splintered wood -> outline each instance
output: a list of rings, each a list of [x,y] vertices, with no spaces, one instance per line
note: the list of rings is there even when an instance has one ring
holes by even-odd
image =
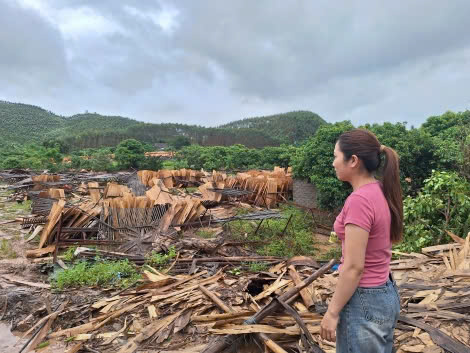
[[[80,321],[75,324],[66,324],[56,329],[47,337],[88,342],[99,350],[105,349],[122,353],[131,353],[149,346],[161,349],[167,346],[166,340],[171,337],[172,345],[181,340],[187,348],[194,342],[201,343],[208,342],[209,336],[237,335],[241,338],[248,334],[252,334],[270,347],[278,347],[278,352],[290,350],[296,347],[303,332],[296,322],[296,318],[287,313],[270,311],[269,307],[278,303],[274,299],[282,295],[295,298],[303,282],[309,275],[312,282],[331,268],[332,262],[315,272],[308,266],[290,266],[291,271],[296,271],[301,282],[297,285],[287,278],[287,263],[283,262],[271,268],[266,274],[236,277],[222,267],[217,273],[203,269],[191,275],[173,275],[165,274],[149,267],[144,272],[144,281],[140,286],[100,300],[89,307],[88,321]],[[327,352],[335,352],[331,345],[323,342],[319,337],[319,326],[322,318],[321,314],[309,311],[303,306],[298,311],[298,315],[313,338],[313,344]],[[254,299],[249,287],[255,280],[258,294]],[[125,332],[123,328],[113,331],[117,321],[120,327],[126,327],[125,322],[132,322]],[[127,337],[127,343],[112,342],[117,337]],[[314,290],[316,281],[308,286],[310,291]],[[262,318],[261,323],[252,318],[257,315]],[[205,346],[200,346],[196,352],[201,352]],[[331,273],[323,277],[333,277]],[[253,319],[254,323],[245,323]],[[261,316],[263,311],[267,311],[265,315]],[[242,344],[242,340],[234,344]]]

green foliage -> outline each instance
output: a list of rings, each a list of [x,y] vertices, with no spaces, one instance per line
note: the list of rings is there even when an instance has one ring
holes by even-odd
[[[12,259],[17,257],[18,256],[16,252],[12,249],[11,245],[7,239],[2,239],[0,242],[0,258],[5,259]]]
[[[31,210],[32,201],[30,200],[26,200],[26,201],[14,203],[10,206],[10,210],[19,210],[24,211],[26,212]]]
[[[248,271],[251,272],[255,272],[253,273],[265,271],[269,268],[267,264],[258,262],[252,262],[248,264]]]
[[[267,147],[260,149],[254,149],[248,148],[242,145],[235,145],[227,147],[221,146],[204,147],[197,145],[192,145],[182,149],[175,159],[185,167],[196,169],[215,170],[242,170],[258,168],[259,169],[271,169],[275,166],[288,167],[291,157],[296,152],[296,147],[284,145],[279,147]]]
[[[384,123],[370,125],[368,124],[364,126],[375,134],[381,143],[396,150],[400,158],[400,173],[403,189],[406,194],[413,194],[423,185],[423,181],[431,175],[432,169],[436,168],[438,159],[435,153],[436,148],[433,140],[430,134],[423,130],[415,129],[407,129],[405,123]],[[406,182],[404,178],[409,178],[411,183]]]
[[[457,235],[465,237],[470,230],[470,183],[454,172],[447,172],[434,171],[429,179],[426,179],[424,186],[417,196],[413,198],[409,196],[404,200],[404,241],[396,246],[396,249],[400,251],[418,251],[423,247],[440,244],[449,240],[445,232],[447,230],[452,232]]]
[[[139,169],[144,170],[150,170],[157,171],[161,169],[163,169],[163,162],[161,158],[157,157],[145,157],[139,164]]]
[[[38,350],[46,347],[50,345],[50,342],[48,341],[45,341],[41,342],[41,343],[37,345],[35,349]]]
[[[176,251],[174,247],[170,247],[168,253],[164,254],[158,253],[156,251],[152,251],[146,258],[146,264],[147,264],[152,267],[161,268],[165,267],[170,261],[172,259],[176,257]]]
[[[75,250],[77,249],[77,246],[70,246],[63,255],[64,256],[64,260],[69,262],[73,261],[74,257]]]
[[[214,232],[212,230],[208,229],[198,229],[200,230],[196,231],[196,235],[198,235],[200,237],[209,239],[214,237]]]
[[[187,144],[187,140],[173,141],[182,135],[194,143],[208,146],[242,144],[249,147],[256,148],[268,146],[278,146],[282,143],[296,144],[315,133],[317,127],[326,122],[317,115],[311,112],[301,111],[236,121],[218,128],[207,128],[193,125],[175,124],[155,124],[139,122],[131,119],[119,116],[105,116],[95,113],[78,114],[67,118],[59,116],[35,106],[5,102],[0,102],[0,118],[3,127],[0,133],[0,140],[19,143],[47,141],[47,147],[51,147],[60,140],[60,153],[67,153],[71,150],[87,148],[99,148],[109,146],[114,146],[127,139],[135,139],[146,143],[169,142],[174,142],[175,147],[180,148]]]
[[[137,169],[141,163],[145,160],[144,149],[142,143],[136,140],[132,139],[128,139],[121,142],[117,147],[115,153],[115,158],[118,163],[118,166],[122,169],[126,169],[133,168]]]
[[[137,268],[127,260],[117,261],[103,261],[99,260],[91,264],[85,261],[81,261],[72,266],[67,269],[57,273],[56,277],[52,282],[53,287],[60,290],[71,287],[94,286],[107,286],[126,287],[138,281],[140,278]]]
[[[180,150],[181,149],[184,147],[191,145],[191,141],[188,137],[184,136],[177,136],[169,140],[169,143],[170,147],[176,150]]]
[[[261,117],[248,118],[232,122],[228,124],[221,126],[222,128],[239,129],[251,129],[258,130],[261,132],[265,132],[279,140],[282,143],[297,144],[314,135],[319,127],[326,122],[317,114],[307,111],[295,111],[287,113]]]
[[[458,171],[463,176],[470,180],[470,110],[461,113],[447,112],[440,116],[435,116],[431,117],[423,124],[422,129],[426,131],[433,137],[439,169],[445,169]]]
[[[281,205],[280,209],[285,219],[272,219],[264,221],[258,230],[257,234],[254,234],[259,222],[249,221],[235,221],[230,223],[230,230],[232,235],[235,239],[253,241],[261,241],[266,243],[254,246],[254,250],[261,255],[274,256],[290,257],[298,255],[311,255],[315,252],[313,233],[313,220],[311,215],[295,207],[286,205]],[[292,218],[283,236],[282,233],[285,227],[287,220],[292,214]]]
[[[39,141],[50,131],[64,126],[65,119],[41,108],[36,106],[24,104],[0,101],[0,119],[2,126],[0,130],[0,141],[5,141],[21,143],[29,143],[33,141]]]

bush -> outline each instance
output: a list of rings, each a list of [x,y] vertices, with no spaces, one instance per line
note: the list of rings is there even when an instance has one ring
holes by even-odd
[[[437,171],[433,171],[432,176],[426,180],[423,188],[415,198],[408,196],[404,201],[404,240],[394,248],[400,251],[419,251],[424,247],[445,243],[451,240],[445,232],[447,230],[452,232],[457,235],[465,237],[470,230],[470,183],[463,178],[458,176],[457,172]]]

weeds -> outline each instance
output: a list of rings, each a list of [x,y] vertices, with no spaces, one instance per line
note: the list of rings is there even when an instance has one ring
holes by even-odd
[[[160,269],[166,266],[170,261],[172,259],[177,256],[176,255],[176,251],[174,247],[170,247],[168,253],[166,254],[161,254],[154,251],[151,252],[146,258],[146,264],[147,264],[152,267],[156,267],[156,268]]]
[[[63,254],[64,258],[64,260],[69,261],[69,262],[73,261],[74,257],[75,250],[77,249],[77,246],[71,246],[73,247],[69,247],[65,253]]]
[[[199,237],[209,239],[214,237],[214,232],[212,230],[204,229],[199,229],[196,233]]]
[[[138,281],[141,277],[135,265],[132,264],[127,260],[115,261],[98,261],[91,264],[82,260],[66,270],[59,272],[52,283],[53,287],[60,290],[71,287],[91,286],[95,286],[99,285],[104,286],[128,287]]]
[[[2,239],[0,243],[0,258],[8,259],[12,259],[17,257],[17,253],[12,249],[11,245],[7,239]]]
[[[298,255],[313,255],[315,251],[314,245],[313,228],[314,223],[311,215],[297,208],[287,205],[281,205],[280,209],[284,219],[271,219],[263,221],[256,234],[254,234],[260,222],[250,221],[237,221],[230,223],[230,229],[233,237],[238,240],[257,241],[266,242],[253,248],[259,255],[290,257]],[[243,208],[237,208],[237,214],[243,214],[249,211]],[[292,215],[292,218],[287,228],[283,234],[287,221]]]
[[[248,271],[251,272],[258,272],[265,271],[268,269],[268,265],[264,263],[254,262],[248,264]]]
[[[32,202],[33,201],[27,200],[20,203],[12,203],[9,209],[13,211],[24,211],[26,212],[31,210],[31,206]]]

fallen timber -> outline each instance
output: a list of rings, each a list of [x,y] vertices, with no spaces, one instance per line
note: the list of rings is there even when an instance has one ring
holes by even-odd
[[[283,307],[283,303],[287,303],[292,300],[293,300],[299,295],[300,291],[309,285],[319,277],[327,272],[335,264],[335,260],[332,260],[322,267],[305,280],[294,287],[267,305],[243,323],[245,325],[253,325],[261,322],[264,318],[273,313],[279,308]],[[235,335],[230,335],[219,338],[205,348],[201,353],[219,353],[234,343],[239,337]]]

